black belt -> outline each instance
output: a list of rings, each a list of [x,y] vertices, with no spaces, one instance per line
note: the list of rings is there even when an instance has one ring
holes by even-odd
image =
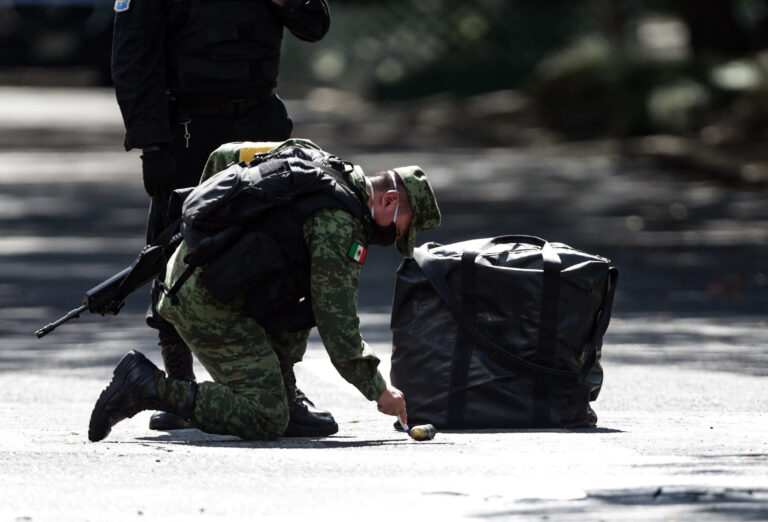
[[[178,113],[184,113],[185,116],[192,115],[236,117],[246,113],[261,104],[274,95],[274,89],[270,88],[257,89],[235,94],[230,93],[225,96],[190,95],[178,96],[172,96],[173,103],[177,106]]]

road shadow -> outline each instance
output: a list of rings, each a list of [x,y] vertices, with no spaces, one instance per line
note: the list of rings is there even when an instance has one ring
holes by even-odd
[[[604,338],[603,358],[606,363],[616,363],[630,365],[677,367],[719,372],[726,372],[761,377],[768,376],[768,328],[763,317],[742,317],[736,316],[724,317],[718,314],[703,314],[696,317],[642,316],[629,316],[616,319]]]
[[[290,438],[286,437],[268,441],[251,441],[232,436],[209,434],[196,429],[185,429],[151,436],[137,437],[135,441],[121,441],[120,444],[134,444],[151,445],[151,444],[206,447],[267,449],[333,449],[396,446],[416,443],[403,432],[397,431],[396,438],[362,440],[358,438],[346,436]],[[554,429],[499,429],[477,430],[439,430],[440,434],[464,435],[503,434],[524,434],[547,433],[570,434],[613,434],[624,433],[622,430],[603,428]],[[423,444],[453,446],[453,442],[445,442],[439,440],[419,441]]]
[[[407,151],[350,151],[349,159],[360,163],[371,173],[395,161],[423,165],[434,181],[443,216],[441,228],[419,234],[418,241],[454,242],[474,238],[519,233],[536,235],[610,258],[621,271],[613,316],[618,319],[631,314],[677,317],[709,316],[720,323],[737,316],[768,317],[768,271],[764,268],[765,244],[762,228],[768,213],[757,195],[699,180],[680,180],[675,173],[617,162],[601,154],[498,148],[494,149]],[[19,176],[0,185],[0,247],[0,333],[5,349],[0,355],[0,372],[52,368],[113,367],[122,353],[135,348],[155,353],[156,340],[141,316],[148,303],[148,289],[132,294],[119,318],[85,316],[37,342],[32,332],[79,305],[85,291],[127,266],[143,244],[146,197],[127,166],[124,180],[112,172],[112,181],[71,180],[66,177],[84,166],[67,160],[62,167],[61,179],[45,183]],[[610,327],[604,353],[629,364],[705,364],[708,369],[740,372],[743,367],[756,376],[768,373],[768,353],[742,331],[729,334],[658,332],[640,329],[616,333]],[[397,268],[403,260],[394,248],[373,247],[365,262],[358,301],[361,313],[389,315]],[[375,325],[361,325],[367,341],[386,344],[392,339],[387,319],[378,318]],[[729,349],[713,347],[713,357],[697,362],[696,346],[714,341]],[[611,351],[611,345],[657,347],[665,352],[659,357],[631,349]],[[48,151],[54,163],[64,161],[58,151]],[[71,355],[60,355],[58,350],[78,350]]]
[[[570,500],[524,499],[517,501],[514,509],[475,514],[471,517],[491,520],[524,517],[573,521],[627,519],[623,516],[617,517],[619,509],[625,516],[627,507],[636,510],[636,520],[671,520],[678,519],[703,521],[750,520],[765,520],[768,512],[768,489],[663,486],[659,487],[588,491],[583,498]]]
[[[351,437],[336,436],[321,438],[304,437],[300,438],[281,438],[270,441],[250,441],[230,436],[223,436],[208,434],[195,429],[190,429],[149,437],[138,437],[136,443],[151,444],[229,448],[276,449],[335,449],[398,446],[415,443],[404,434],[402,439],[380,439],[362,440]],[[451,445],[453,443],[428,441],[430,445]]]
[[[633,468],[642,469],[660,470],[679,475],[706,475],[749,476],[756,470],[762,470],[768,461],[768,455],[760,453],[746,453],[742,454],[720,454],[692,455],[690,459],[682,460],[672,460],[668,462],[660,461],[632,466]]]
[[[475,435],[494,434],[507,434],[524,433],[528,434],[543,433],[574,434],[608,434],[625,433],[625,431],[617,429],[601,427],[596,427],[592,428],[587,427],[583,428],[505,428],[483,429],[448,429],[438,428],[438,433],[452,434],[457,435]],[[395,430],[401,433],[404,433],[399,426],[395,426]],[[411,427],[417,424],[421,424],[421,422],[411,422]]]
[[[492,434],[496,433],[503,434],[526,434],[547,433],[570,434],[612,434],[625,433],[625,431],[617,429],[596,427],[594,428],[521,428],[499,429],[455,430],[441,429],[439,433],[454,434],[460,435],[465,434]]]

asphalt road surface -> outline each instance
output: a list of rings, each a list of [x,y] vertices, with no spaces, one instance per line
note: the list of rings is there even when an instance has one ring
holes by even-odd
[[[0,96],[0,520],[459,520],[768,520],[768,298],[768,207],[764,193],[728,186],[716,180],[661,171],[637,159],[629,161],[615,155],[610,144],[589,143],[525,149],[420,149],[416,143],[390,150],[356,148],[335,128],[333,115],[291,102],[299,135],[364,166],[366,171],[411,164],[424,166],[435,187],[445,219],[441,229],[420,236],[420,241],[452,242],[468,238],[520,233],[537,235],[611,258],[622,272],[612,321],[603,351],[606,384],[594,405],[599,417],[598,429],[442,432],[431,442],[417,443],[392,429],[392,422],[335,373],[317,337],[313,337],[305,360],[296,369],[301,386],[319,406],[332,410],[341,430],[327,439],[282,439],[272,442],[249,442],[187,430],[168,434],[147,430],[147,411],[118,425],[104,443],[87,442],[87,424],[93,404],[123,352],[138,348],[160,363],[153,332],[142,325],[147,294],[133,294],[118,317],[86,316],[37,341],[33,331],[80,304],[84,291],[127,265],[142,244],[146,209],[137,152],[122,152],[120,115],[109,90],[46,90],[2,88]],[[382,358],[382,372],[389,373],[389,308],[398,258],[394,249],[371,248],[364,269],[359,303],[364,336]]]

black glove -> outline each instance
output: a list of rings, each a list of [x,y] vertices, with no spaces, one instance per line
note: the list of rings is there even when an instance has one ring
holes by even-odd
[[[175,164],[169,144],[160,144],[156,145],[151,145],[143,148],[142,161],[142,170],[144,186],[148,195],[153,198],[157,198],[167,201],[170,195],[171,191],[178,187],[175,186]]]

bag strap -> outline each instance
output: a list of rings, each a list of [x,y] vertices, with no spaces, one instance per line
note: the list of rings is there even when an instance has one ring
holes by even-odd
[[[165,248],[169,246],[173,246],[175,242],[175,237],[178,233],[181,222],[181,217],[177,217],[174,221],[169,224],[169,226],[164,229],[151,245],[152,246],[161,246]]]
[[[154,250],[153,259],[162,260],[156,269],[155,276],[163,271],[173,249],[177,245],[181,238],[178,232],[181,221],[181,218],[176,218],[169,226],[164,229],[152,243],[144,247],[140,256]],[[130,271],[120,283],[119,288],[120,291],[127,290],[129,294],[135,289],[128,290],[135,283],[132,279]],[[162,256],[157,256],[158,252],[155,249],[162,249]]]
[[[458,322],[479,344],[484,350],[487,355],[503,366],[511,365],[534,374],[559,381],[576,382],[581,378],[581,372],[551,368],[537,362],[531,362],[504,350],[495,343],[473,327],[467,319],[461,312],[454,296],[446,281],[445,273],[437,259],[424,248],[414,249],[414,259],[433,287],[446,304]],[[544,243],[548,243],[544,240],[530,236],[502,236],[497,240],[505,240],[509,238],[532,238]],[[552,267],[555,259],[550,258]]]
[[[537,351],[536,356],[537,363],[548,368],[554,364],[558,334],[558,308],[560,297],[560,274],[562,266],[561,259],[548,241],[541,245],[541,253],[543,261],[542,290]],[[551,384],[545,379],[535,379],[533,386],[533,404],[532,421],[534,426],[550,426],[551,406]]]
[[[179,215],[168,227],[164,229],[151,245],[153,247],[160,246],[165,250],[164,257],[166,262],[171,256],[172,251],[184,237],[179,231],[182,219]],[[167,289],[165,285],[161,280],[158,285],[161,291],[165,293]]]
[[[447,425],[457,428],[465,428],[465,421],[466,394],[468,385],[468,379],[473,350],[472,335],[466,328],[459,328],[457,334],[452,357],[449,385],[449,398],[447,412]],[[476,271],[474,265],[478,252],[474,251],[466,251],[462,253],[461,264],[461,316],[471,321],[476,315],[475,305],[476,301]]]

